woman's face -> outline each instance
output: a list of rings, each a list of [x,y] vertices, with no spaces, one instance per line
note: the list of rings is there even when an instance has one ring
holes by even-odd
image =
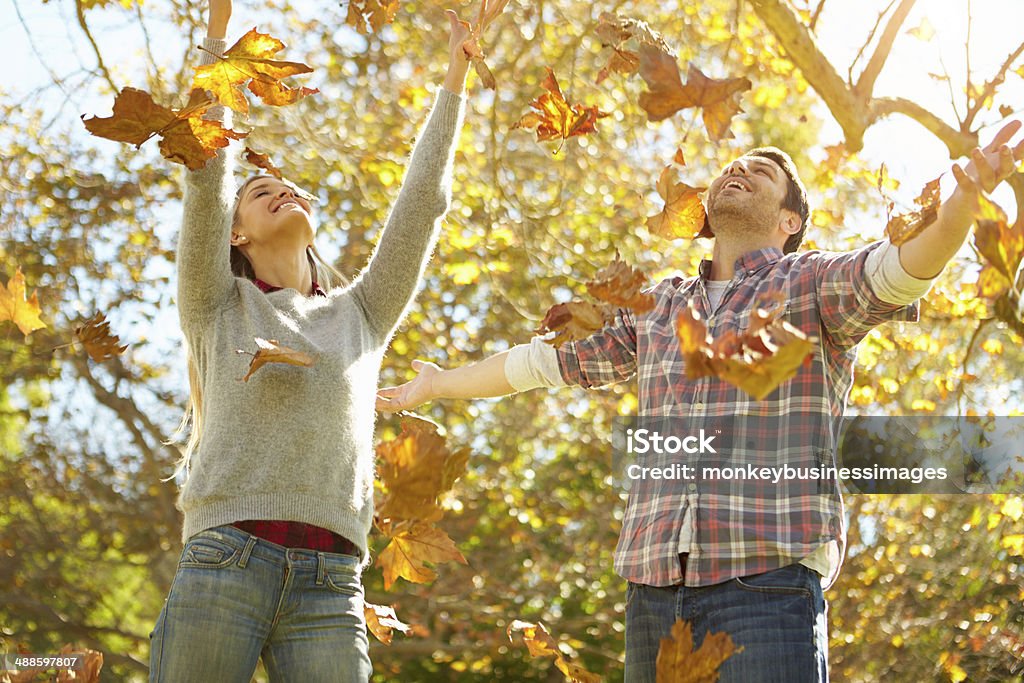
[[[315,230],[310,203],[289,185],[272,177],[261,177],[248,183],[243,189],[238,206],[238,222],[232,234],[232,243],[241,246],[256,244],[286,246],[292,242],[302,249],[313,243]]]

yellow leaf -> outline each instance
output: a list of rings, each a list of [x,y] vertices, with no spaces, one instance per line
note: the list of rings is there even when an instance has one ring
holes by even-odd
[[[1002,540],[1002,546],[1008,550],[1011,555],[1020,556],[1024,556],[1024,534],[1013,534],[1005,536]]]
[[[34,330],[46,327],[39,317],[41,311],[38,302],[37,291],[32,294],[31,298],[26,298],[26,290],[24,276],[19,266],[14,276],[9,281],[6,288],[0,283],[0,321],[9,320],[15,323],[24,335],[28,335]]]
[[[993,355],[999,355],[1003,353],[1003,346],[1000,341],[993,339],[987,339],[982,345],[983,350]]]
[[[1004,503],[1000,511],[1004,515],[1010,517],[1014,522],[1019,521],[1022,515],[1024,515],[1024,498],[1018,496],[1008,498]]]
[[[453,284],[460,285],[466,285],[471,284],[477,281],[481,272],[479,267],[474,262],[460,262],[462,263],[447,264],[443,267],[446,274],[452,277]]]

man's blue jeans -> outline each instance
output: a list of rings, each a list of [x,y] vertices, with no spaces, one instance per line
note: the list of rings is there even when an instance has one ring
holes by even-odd
[[[627,587],[625,683],[655,683],[655,665],[661,638],[668,637],[673,624],[679,617],[691,623],[695,647],[699,647],[707,633],[727,632],[737,647],[743,646],[744,650],[726,660],[720,669],[719,683],[824,683],[828,682],[827,659],[827,609],[817,573],[802,565],[794,564],[770,572],[744,577],[705,587],[668,586],[658,587],[629,583]]]
[[[151,634],[150,681],[172,683],[249,683],[261,656],[271,681],[300,681],[307,683],[367,682],[372,670],[368,650],[362,586],[356,556],[300,549],[289,549],[257,537],[227,524],[195,534],[185,545],[168,597]]]

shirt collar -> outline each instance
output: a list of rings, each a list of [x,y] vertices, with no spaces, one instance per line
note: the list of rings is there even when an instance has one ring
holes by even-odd
[[[743,253],[734,263],[734,273],[750,274],[764,266],[779,260],[784,254],[782,250],[777,247],[767,247]],[[698,272],[700,277],[706,281],[709,276],[712,263],[712,259],[703,259],[700,264]]]
[[[265,282],[258,278],[254,278],[254,283],[259,289],[265,293],[269,293],[278,291],[282,289],[281,287],[275,286]],[[312,295],[327,297],[326,293],[314,279],[312,286]]]

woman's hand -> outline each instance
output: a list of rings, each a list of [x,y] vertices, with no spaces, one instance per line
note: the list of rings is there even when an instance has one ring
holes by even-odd
[[[441,371],[440,367],[433,363],[413,359],[412,364],[413,369],[419,372],[413,380],[397,387],[382,388],[378,392],[376,402],[376,409],[383,412],[394,412],[413,409],[436,398],[433,387],[433,379]]]
[[[210,0],[209,9],[207,36],[211,38],[222,39],[226,36],[227,27],[232,11],[232,0]]]
[[[445,89],[457,94],[462,92],[469,66],[471,56],[480,55],[480,50],[472,31],[471,25],[467,22],[459,19],[457,13],[448,8],[445,12],[449,20],[451,33],[449,43],[450,57],[448,71],[444,84]]]

